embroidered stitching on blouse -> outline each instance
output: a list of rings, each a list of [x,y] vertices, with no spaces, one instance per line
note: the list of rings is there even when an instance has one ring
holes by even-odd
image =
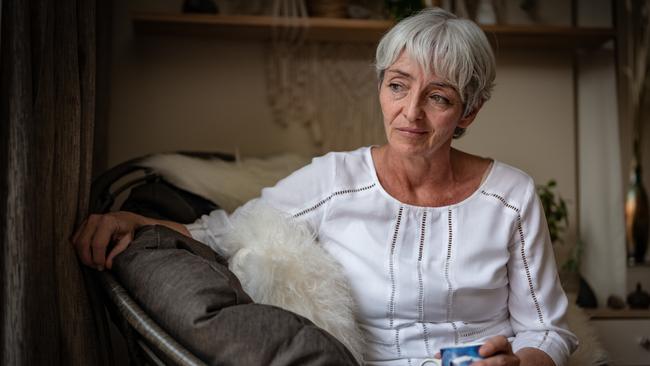
[[[516,207],[512,205],[509,204],[504,198],[497,194],[493,193],[489,193],[483,190],[482,189],[481,193],[487,196],[493,197],[497,199],[502,202],[503,205],[508,208],[513,210],[519,214],[520,210]]]
[[[533,299],[534,304],[538,315],[538,319],[541,324],[544,324],[543,316],[542,315],[540,306],[536,295],[534,291],[532,277],[530,271],[528,261],[525,252],[525,244],[523,231],[521,223],[521,218],[518,214],[517,220],[517,224],[521,243],[520,252],[521,256],[525,269],[527,279],[529,286],[530,293]]]
[[[525,270],[525,272],[529,287],[529,290],[534,303],[540,324],[544,325],[543,315],[542,314],[540,305],[534,290],[534,288],[527,257],[525,253],[525,240],[521,223],[521,219],[520,210],[514,206],[508,203],[504,198],[497,194],[493,193],[489,193],[483,190],[482,189],[481,193],[487,196],[493,197],[497,199],[503,203],[505,207],[511,209],[517,213],[517,229],[519,234],[521,246],[520,247],[520,253]]]
[[[397,238],[399,231],[402,215],[404,207],[402,205],[399,209],[397,216],[394,233],[392,238],[391,245],[389,261],[389,274],[391,282],[391,292],[389,304],[388,308],[389,314],[389,327],[393,328],[394,324],[395,310],[395,304],[396,284],[394,268],[394,257],[396,245]],[[401,357],[401,349],[399,341],[399,329],[395,329],[395,336],[396,350],[399,357]]]
[[[475,336],[486,332],[495,326],[493,325],[485,327],[482,328],[479,328],[472,330],[466,332],[460,333],[460,336],[465,338],[468,337]]]
[[[428,330],[425,323],[421,323],[423,330],[425,347],[427,354],[429,357],[433,357],[433,353],[430,347],[429,336]]]
[[[423,254],[426,226],[427,212],[423,211],[420,233],[420,238],[418,260],[417,266],[419,287],[418,308],[419,319],[422,323],[423,329],[423,336],[426,350],[428,355],[431,356],[427,329],[424,323],[424,288],[422,270],[422,264]]]
[[[459,343],[459,334],[458,329],[455,323],[456,322],[450,322],[451,325],[454,330],[454,345],[458,345]]]
[[[542,339],[538,345],[537,347],[539,348],[544,344],[547,339],[549,332],[549,330],[546,330]]]
[[[388,310],[389,310],[389,327],[392,328],[394,323],[395,301],[396,286],[394,270],[394,255],[396,246],[396,242],[399,230],[402,215],[403,211],[403,207],[400,207],[397,217],[393,236],[391,244],[391,248],[389,260],[389,274],[391,282],[391,292]]]
[[[371,185],[359,188],[336,191],[320,201],[313,206],[303,210],[293,215],[294,218],[296,218],[313,211],[317,209],[322,206],[336,196],[364,191],[372,188],[377,184],[373,183]]]
[[[395,339],[397,355],[399,357],[401,357],[401,348],[399,340],[399,335],[400,329],[398,328],[396,329],[395,330]]]
[[[451,322],[452,314],[452,309],[453,298],[455,290],[453,288],[450,280],[449,271],[450,264],[451,258],[451,253],[453,241],[452,211],[448,208],[448,241],[447,250],[444,268],[444,274],[445,280],[448,288],[447,299],[446,320],[451,323],[454,330],[454,340],[455,344],[458,344],[459,337],[458,330],[454,322]]]
[[[427,211],[424,211],[423,213],[421,225],[419,249],[417,268],[418,270],[419,294],[418,301],[418,306],[419,320],[422,321],[424,320],[424,289],[422,271],[422,263],[424,243],[426,224]]]
[[[451,283],[449,274],[449,270],[451,257],[451,253],[453,240],[452,223],[452,213],[451,209],[448,209],[448,241],[446,257],[444,267],[444,277],[448,288],[447,301],[446,317],[447,321],[451,321],[452,310],[452,306],[453,294],[454,290]]]
[[[422,270],[422,262],[418,261],[417,265],[418,279],[419,286],[418,293],[418,312],[419,320],[421,323],[424,319],[424,290]]]
[[[427,211],[424,211],[423,213],[421,225],[420,241],[419,246],[419,252],[418,261],[421,262],[423,257],[423,251],[425,234]]]

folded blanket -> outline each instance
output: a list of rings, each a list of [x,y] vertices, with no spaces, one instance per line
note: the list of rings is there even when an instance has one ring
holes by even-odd
[[[250,298],[243,290],[237,279],[224,265],[225,261],[200,243],[161,226],[149,226],[140,230],[130,247],[115,258],[113,270],[123,285],[149,315],[178,342],[210,365],[240,365],[244,366],[265,365],[305,365],[310,366],[333,365],[357,365],[351,353],[331,335],[308,320],[291,312],[272,306],[253,303]]]

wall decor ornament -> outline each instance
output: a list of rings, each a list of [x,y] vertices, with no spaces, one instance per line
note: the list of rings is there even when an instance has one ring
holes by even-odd
[[[377,94],[377,81],[373,65],[374,45],[357,43],[307,42],[304,36],[306,29],[303,21],[307,14],[304,0],[275,0],[273,16],[293,19],[294,27],[279,28],[275,31],[267,53],[266,72],[268,101],[272,111],[275,122],[284,127],[297,126],[305,128],[311,136],[315,154],[331,151],[348,150],[359,146],[382,143],[385,138]],[[293,3],[286,6],[287,1]]]
[[[628,103],[627,107],[632,124],[634,136],[633,149],[633,160],[630,183],[627,194],[625,204],[626,234],[628,265],[632,265],[644,263],[647,250],[650,225],[648,197],[642,179],[641,138],[644,119],[646,93],[647,87],[648,53],[650,46],[650,29],[648,13],[649,9],[648,1],[636,1],[625,1],[625,9],[630,21],[625,26],[625,32],[627,44],[627,63],[623,70],[628,89]]]
[[[638,146],[639,142],[635,141],[634,161],[630,181],[630,185],[627,194],[625,205],[628,264],[632,265],[644,263],[648,244],[648,236],[650,221],[649,212],[648,197],[642,181],[642,174],[639,150]]]

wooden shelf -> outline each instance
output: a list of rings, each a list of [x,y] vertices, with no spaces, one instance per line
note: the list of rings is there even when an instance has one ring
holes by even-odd
[[[555,26],[482,26],[491,42],[497,47],[546,48],[546,49],[561,48],[577,49],[578,48],[596,48],[611,40],[615,40],[615,31],[610,28],[583,28]]]
[[[381,37],[394,23],[386,20],[368,20],[325,18],[306,18],[296,19],[265,16],[233,15],[208,15],[157,13],[137,13],[133,14],[135,33],[142,34],[192,36],[204,36],[237,39],[269,40],[273,38],[273,34],[301,36],[307,40],[341,42],[363,42],[370,43],[377,42]],[[590,48],[597,47],[610,40],[614,39],[615,33],[612,28],[581,28],[550,26],[482,26],[484,30],[495,47],[546,48]]]
[[[381,36],[393,23],[389,21],[355,20],[349,19],[321,18],[304,18],[300,19],[278,18],[267,16],[227,15],[200,15],[137,13],[133,18],[136,33],[151,34],[214,36],[237,39],[247,39],[268,40],[272,39],[274,31],[288,33],[288,31],[303,29],[305,38],[309,40],[324,41],[333,41],[372,42],[379,40]]]
[[[596,309],[584,309],[585,313],[593,320],[600,319],[650,319],[650,309],[631,309],[627,308],[618,310],[606,308],[598,308]]]

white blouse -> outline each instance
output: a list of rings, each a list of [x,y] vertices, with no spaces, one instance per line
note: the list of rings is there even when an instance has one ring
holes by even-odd
[[[358,318],[366,336],[367,348],[364,358],[367,365],[418,365],[434,356],[441,347],[481,341],[495,335],[510,336],[514,352],[528,346],[547,352],[557,365],[564,365],[577,345],[577,338],[568,330],[566,322],[567,299],[560,285],[546,221],[531,178],[519,170],[496,161],[481,185],[471,196],[456,204],[440,207],[420,207],[402,203],[387,193],[379,184],[369,146],[351,152],[326,154],[282,180],[275,187],[263,189],[260,200],[309,224],[323,246],[342,266],[349,280],[359,311]],[[230,227],[226,213],[218,210],[188,226],[193,237],[218,250],[219,237]]]

